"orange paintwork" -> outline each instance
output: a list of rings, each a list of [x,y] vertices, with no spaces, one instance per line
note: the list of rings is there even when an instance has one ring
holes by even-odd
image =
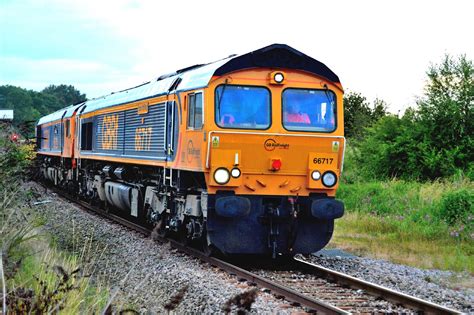
[[[344,144],[343,129],[343,114],[342,101],[343,93],[341,85],[330,82],[316,76],[297,71],[284,70],[285,76],[284,83],[279,85],[270,84],[270,74],[276,69],[260,69],[240,71],[220,77],[213,78],[204,96],[205,120],[203,133],[207,133],[201,147],[201,152],[206,152],[206,156],[201,156],[201,161],[204,168],[209,193],[214,193],[218,190],[232,189],[237,194],[292,195],[306,196],[310,193],[323,192],[334,197],[338,184],[330,189],[326,188],[321,184],[321,180],[313,181],[310,177],[312,170],[331,170],[339,176],[342,165]],[[238,85],[250,85],[265,86],[271,90],[272,118],[272,124],[268,130],[261,131],[253,130],[224,129],[217,126],[214,120],[214,90],[219,84],[224,84],[227,80],[227,84]],[[285,130],[282,125],[281,100],[281,94],[284,89],[289,87],[315,89],[324,89],[325,85],[335,93],[337,102],[337,126],[335,131],[331,133],[314,133],[291,131]],[[234,165],[235,153],[239,153],[239,168],[243,174],[237,179],[231,179],[227,185],[219,185],[214,182],[212,174],[218,167],[226,167],[230,170]],[[334,159],[331,165],[311,165],[315,156],[330,156]],[[274,172],[269,169],[271,159],[280,159],[282,163],[281,170]],[[279,143],[288,145],[277,146],[271,151],[265,149],[265,143],[267,139],[272,139]],[[218,137],[218,148],[212,142],[212,137]],[[174,167],[179,168],[185,164],[179,163]]]

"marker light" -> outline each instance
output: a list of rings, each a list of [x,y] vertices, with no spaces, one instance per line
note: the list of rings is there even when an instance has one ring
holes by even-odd
[[[230,175],[228,170],[224,168],[218,168],[214,173],[214,179],[218,184],[223,185],[229,182],[230,178]]]
[[[236,178],[240,177],[241,173],[240,169],[237,168],[233,168],[231,171],[231,176],[234,178]]]
[[[315,181],[320,179],[321,177],[321,173],[318,171],[313,171],[311,174],[312,179],[315,180]]]
[[[281,169],[282,163],[280,159],[276,159],[272,160],[271,168],[273,171],[277,171]]]
[[[275,74],[274,77],[274,81],[277,83],[282,83],[284,79],[284,75],[281,73],[279,72]]]
[[[337,182],[337,177],[335,173],[331,171],[328,171],[324,173],[322,177],[322,183],[327,187],[333,187]]]

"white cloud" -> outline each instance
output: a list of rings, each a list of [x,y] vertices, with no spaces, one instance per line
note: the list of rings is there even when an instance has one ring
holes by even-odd
[[[219,59],[234,53],[244,53],[276,42],[285,43],[325,63],[337,73],[346,89],[360,92],[370,99],[381,98],[390,103],[393,113],[414,103],[414,96],[422,94],[426,70],[431,62],[439,62],[445,53],[454,54],[466,53],[472,60],[474,56],[474,43],[471,39],[472,25],[471,14],[474,10],[474,4],[471,0],[435,1],[415,1],[403,0],[394,2],[361,0],[357,1],[259,1],[243,0],[236,2],[206,1],[155,1],[151,0],[135,1],[120,0],[110,1],[82,0],[67,1],[56,0],[35,2],[35,6],[49,6],[71,18],[73,23],[83,23],[83,32],[102,33],[104,38],[89,45],[91,61],[78,61],[62,64],[61,68],[69,68],[53,76],[54,72],[45,77],[56,82],[63,80],[74,82],[78,72],[82,74],[78,82],[88,95],[103,94],[126,87],[122,85],[128,83],[132,86],[158,75],[191,65]],[[120,64],[109,64],[101,52],[120,59]],[[103,52],[103,48],[119,42],[117,50]],[[47,68],[44,62],[40,67]],[[101,57],[93,58],[94,54]]]
[[[39,60],[11,57],[0,57],[0,64],[4,65],[2,69],[3,74],[0,78],[0,84],[17,85],[29,89],[40,90],[51,84],[71,84],[83,92],[86,92],[88,97],[96,97],[114,91],[125,88],[137,83],[140,78],[133,76],[102,63],[91,61],[64,59],[49,59]]]

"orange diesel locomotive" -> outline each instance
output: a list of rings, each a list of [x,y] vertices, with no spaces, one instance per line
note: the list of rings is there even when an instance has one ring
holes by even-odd
[[[154,225],[159,234],[172,233],[185,240],[200,240],[207,250],[216,249],[225,254],[281,254],[312,253],[324,247],[332,237],[334,220],[344,215],[344,204],[334,198],[343,166],[345,139],[343,135],[343,91],[338,76],[322,63],[286,45],[275,44],[246,54],[230,57],[211,63],[192,66],[158,78],[139,86],[74,105],[41,118],[37,125],[38,153],[44,178],[83,198],[119,213],[133,221]]]

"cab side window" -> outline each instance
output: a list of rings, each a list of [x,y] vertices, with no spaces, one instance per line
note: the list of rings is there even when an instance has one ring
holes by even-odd
[[[188,95],[188,128],[191,129],[201,129],[203,124],[203,99],[201,91],[200,93],[196,93]]]

